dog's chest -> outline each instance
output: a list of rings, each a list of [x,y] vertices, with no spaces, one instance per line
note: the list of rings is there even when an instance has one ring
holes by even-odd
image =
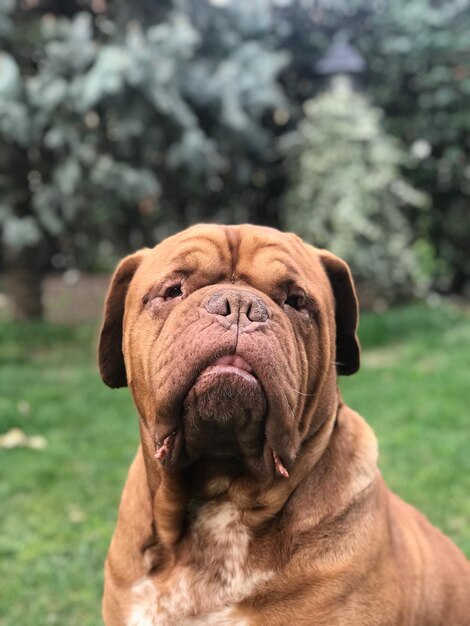
[[[236,616],[233,605],[250,595],[256,586],[271,577],[271,572],[257,570],[250,561],[249,554],[250,538],[248,530],[242,521],[239,511],[231,502],[203,504],[195,513],[191,524],[185,557],[178,560],[171,570],[140,580],[132,589],[132,606],[127,626],[173,626],[177,624],[183,626],[211,625],[244,626],[249,622]]]

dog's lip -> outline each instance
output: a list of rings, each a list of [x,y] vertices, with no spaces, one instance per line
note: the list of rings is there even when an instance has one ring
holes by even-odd
[[[236,374],[251,382],[260,383],[252,367],[248,364],[244,358],[237,354],[236,354],[222,356],[213,362],[201,372],[198,378],[208,375],[221,374]]]
[[[285,466],[283,461],[278,453],[271,448],[272,458],[274,469],[277,475],[284,478],[289,478],[289,473]]]
[[[262,386],[260,381],[252,368],[243,357],[238,354],[228,354],[205,363],[199,371],[188,387],[187,392],[191,389],[201,377],[215,375],[236,375],[242,377],[249,383]],[[174,449],[177,447],[181,450],[183,438],[183,424],[175,424],[155,438],[155,445],[154,458],[163,465],[171,465],[175,459]]]
[[[246,371],[253,374],[253,368],[248,364],[244,358],[237,354],[230,355],[226,355],[221,357],[211,364],[211,366],[215,366],[222,365],[232,366]]]
[[[167,462],[168,458],[171,457],[171,454],[175,437],[176,435],[177,429],[173,429],[170,433],[156,443],[155,450],[154,458],[159,461],[163,463]]]

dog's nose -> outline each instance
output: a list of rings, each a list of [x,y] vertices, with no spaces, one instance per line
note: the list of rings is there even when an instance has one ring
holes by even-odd
[[[208,313],[218,316],[221,316],[231,323],[238,323],[239,326],[246,326],[252,322],[266,322],[270,316],[267,308],[263,301],[259,297],[252,293],[247,291],[227,289],[229,290],[219,291],[211,295],[204,306]]]

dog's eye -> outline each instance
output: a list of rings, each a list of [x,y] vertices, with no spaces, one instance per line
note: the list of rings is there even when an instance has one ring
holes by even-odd
[[[182,285],[180,284],[175,284],[167,288],[164,294],[165,299],[173,299],[183,295],[182,289]]]
[[[299,311],[305,307],[305,296],[304,296],[300,294],[292,294],[286,298],[285,303],[287,305],[294,309]]]

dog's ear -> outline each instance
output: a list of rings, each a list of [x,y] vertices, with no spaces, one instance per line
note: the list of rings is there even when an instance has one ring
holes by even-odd
[[[117,267],[112,278],[106,299],[104,311],[104,319],[99,342],[98,359],[101,376],[106,385],[112,388],[127,387],[127,379],[122,348],[123,334],[123,320],[126,296],[131,281],[143,258],[144,251],[140,251],[124,258]]]
[[[360,344],[356,333],[358,322],[358,302],[351,273],[348,265],[340,258],[325,250],[320,250],[320,259],[330,281],[335,301],[336,345],[336,354],[337,372],[341,375],[352,375],[359,369],[360,361]]]

